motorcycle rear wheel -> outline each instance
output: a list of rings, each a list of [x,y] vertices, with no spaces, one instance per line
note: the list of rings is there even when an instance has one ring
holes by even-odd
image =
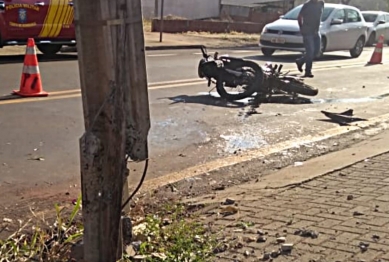
[[[245,88],[245,91],[241,93],[234,93],[232,94],[227,92],[222,78],[216,79],[216,87],[217,91],[220,96],[228,101],[235,101],[244,99],[249,97],[253,94],[258,91],[258,89],[262,84],[264,79],[262,70],[257,64],[250,61],[248,61],[246,67],[250,67],[255,73],[255,80]]]
[[[291,83],[285,84],[282,90],[288,93],[294,93],[307,96],[315,96],[317,95],[319,91],[318,89],[304,83],[300,83],[292,82]]]

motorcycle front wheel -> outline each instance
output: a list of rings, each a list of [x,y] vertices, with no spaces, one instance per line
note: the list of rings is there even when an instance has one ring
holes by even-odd
[[[216,81],[216,87],[217,91],[220,96],[228,101],[235,101],[244,99],[249,97],[253,94],[258,91],[258,88],[262,85],[263,79],[263,72],[261,68],[255,63],[254,63],[250,61],[249,62],[244,68],[250,72],[254,73],[255,76],[252,82],[246,85],[242,85],[243,91],[241,92],[237,91],[238,88],[236,87],[233,88],[233,92],[229,92],[225,89],[227,88],[221,76]]]

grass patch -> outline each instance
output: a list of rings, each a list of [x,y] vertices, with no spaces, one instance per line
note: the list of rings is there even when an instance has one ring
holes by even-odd
[[[216,234],[212,233],[211,228],[198,222],[199,218],[188,212],[184,205],[172,205],[174,206],[165,205],[161,210],[155,214],[146,216],[144,223],[137,227],[142,229],[135,233],[135,240],[140,242],[139,248],[136,253],[143,257],[146,262],[157,262],[162,261],[169,262],[184,261],[199,262],[210,261],[214,255],[214,251],[218,247],[218,242],[216,238]],[[127,255],[122,262],[130,261]],[[134,232],[138,230],[134,227]]]
[[[184,205],[174,205],[170,204],[161,206],[156,212],[145,216],[142,223],[134,227],[132,243],[129,247],[133,252],[124,254],[120,262],[130,262],[136,257],[148,262],[174,262],[178,261],[203,262],[210,261],[218,247],[218,241],[211,228],[202,224],[197,216]],[[0,262],[25,262],[29,261],[44,262],[69,262],[72,246],[81,241],[83,236],[83,226],[80,218],[81,198],[78,198],[73,210],[64,215],[64,209],[56,205],[55,210],[56,219],[54,223],[50,224],[42,219],[42,226],[32,226],[32,219],[20,226],[18,230],[5,240],[0,240]]]
[[[77,201],[72,211],[67,216],[63,215],[64,208],[60,208],[57,204],[55,207],[56,218],[55,223],[51,225],[43,219],[40,226],[32,226],[31,219],[24,224],[20,223],[19,229],[5,240],[0,240],[0,262],[22,262],[26,261],[53,262],[58,262],[67,261],[66,259],[69,255],[71,246],[82,238],[83,230],[82,224],[76,222],[76,217],[78,214],[81,207],[81,196]]]

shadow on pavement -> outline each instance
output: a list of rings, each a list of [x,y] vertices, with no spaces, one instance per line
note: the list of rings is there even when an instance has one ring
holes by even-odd
[[[49,57],[39,54],[37,55],[38,59],[38,63],[47,62],[66,61],[73,61],[78,59],[78,56],[73,54],[60,54]],[[4,64],[23,63],[24,61],[24,55],[3,55],[1,56],[0,57],[0,64]]]
[[[350,126],[350,123],[347,123],[337,122],[330,119],[317,119],[317,121],[328,123],[331,123],[336,124],[340,126]]]
[[[21,99],[21,97],[16,95],[10,94],[6,95],[0,96],[0,101],[11,100],[17,99]]]
[[[182,95],[171,97],[159,98],[160,100],[164,99],[168,99],[172,101],[171,105],[179,103],[194,104],[201,104],[211,106],[230,108],[242,108],[247,107],[258,108],[262,104],[289,104],[293,105],[306,104],[312,104],[312,101],[310,99],[302,97],[293,98],[290,96],[284,95],[280,95],[274,96],[269,99],[265,101],[258,98],[254,96],[244,99],[237,101],[229,102],[217,96],[212,95],[212,94],[203,94],[191,96],[187,95]]]
[[[269,62],[294,62],[296,59],[301,57],[301,54],[280,54],[278,55],[274,55],[270,57],[262,56],[264,55],[252,56],[248,56],[244,57],[244,59],[260,61]],[[316,62],[332,61],[341,60],[348,60],[353,58],[347,56],[333,55],[325,55],[321,58],[316,60]]]
[[[159,99],[168,99],[172,101],[171,105],[179,103],[194,104],[201,104],[205,105],[221,107],[230,108],[242,108],[248,106],[248,103],[244,101],[239,101],[229,102],[220,98],[221,97],[217,97],[210,95],[200,94],[202,95],[187,96],[189,95],[181,95],[173,97],[169,97],[161,98]]]
[[[284,95],[278,95],[270,98],[269,100],[261,102],[264,104],[266,103],[271,104],[297,104],[295,105],[302,104],[313,104],[313,103],[309,98],[301,97],[294,98],[290,96]]]

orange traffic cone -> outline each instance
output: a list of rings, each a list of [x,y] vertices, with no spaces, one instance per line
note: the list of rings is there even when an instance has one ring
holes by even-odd
[[[24,97],[37,97],[48,96],[47,92],[43,91],[40,74],[37,56],[35,48],[35,42],[33,38],[29,38],[27,44],[26,52],[25,56],[23,69],[20,86],[20,91],[13,91],[13,95],[14,94]]]
[[[384,41],[384,37],[382,34],[379,38],[379,40],[376,46],[373,54],[370,61],[369,60],[368,64],[381,64],[382,62],[382,57]]]

